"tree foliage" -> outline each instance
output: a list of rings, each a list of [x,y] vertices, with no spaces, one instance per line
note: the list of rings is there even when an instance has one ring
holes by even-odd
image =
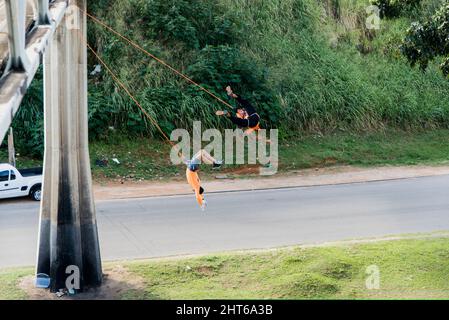
[[[418,64],[422,70],[426,70],[430,62],[439,57],[443,57],[443,61],[440,66],[445,76],[449,78],[449,1],[445,1],[447,2],[428,20],[422,23],[416,22],[411,25],[407,32],[407,35],[401,48],[403,53],[413,66]]]

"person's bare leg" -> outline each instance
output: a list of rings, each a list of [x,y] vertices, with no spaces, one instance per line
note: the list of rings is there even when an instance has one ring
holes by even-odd
[[[208,165],[213,165],[218,162],[216,160],[216,159],[210,155],[207,151],[203,150],[200,150],[193,158],[193,160],[198,160],[202,163],[204,163]]]
[[[194,156],[192,159],[192,161],[198,160],[198,161],[202,162],[202,150],[200,151],[195,155]]]
[[[211,154],[204,150],[201,150],[201,157],[203,163],[210,165],[215,165],[213,164],[217,163],[216,159],[210,155]]]

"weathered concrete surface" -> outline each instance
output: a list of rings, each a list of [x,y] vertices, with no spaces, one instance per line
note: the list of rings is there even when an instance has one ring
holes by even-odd
[[[7,57],[8,53],[8,41],[7,26],[5,12],[5,7],[4,0],[0,0],[0,69],[1,71],[1,66],[3,66]],[[1,73],[0,71],[0,75],[1,77]]]
[[[74,26],[69,23],[73,13],[67,12],[52,41],[45,55],[44,72],[45,92],[44,97],[45,133],[45,148],[43,194],[41,212],[37,272],[50,275],[52,292],[66,287],[67,268],[74,265],[78,268],[81,278],[81,288],[101,285],[102,279],[102,272],[95,212],[93,198],[88,143],[87,80],[87,49],[83,40],[87,38],[86,17],[80,14],[80,23]],[[86,6],[86,0],[70,0],[70,4],[81,8]]]
[[[2,66],[3,66],[7,59],[8,53],[8,31],[6,19],[5,14],[5,5],[4,0],[0,0],[0,77],[1,75]],[[27,8],[26,23],[27,29],[32,25],[37,16],[37,11],[36,6],[34,0],[29,0],[27,3]]]

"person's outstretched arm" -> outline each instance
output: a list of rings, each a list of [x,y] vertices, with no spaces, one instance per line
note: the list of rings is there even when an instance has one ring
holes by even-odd
[[[201,159],[205,164],[212,165],[216,163],[217,162],[215,158],[210,155],[207,151],[203,149],[203,150],[199,151],[201,152]]]
[[[245,109],[249,116],[250,116],[257,112],[256,111],[255,107],[247,100],[236,94],[235,94],[230,86],[229,85],[226,89],[228,95],[232,98],[236,99],[241,106]]]
[[[237,96],[237,100],[245,109],[248,114],[248,116],[250,116],[256,113],[258,113],[257,112],[254,106],[248,101],[239,96]]]

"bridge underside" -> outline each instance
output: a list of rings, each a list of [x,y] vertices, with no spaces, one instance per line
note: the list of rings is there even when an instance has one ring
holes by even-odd
[[[0,0],[0,145],[14,117],[27,90],[31,83],[42,60],[43,55],[49,42],[52,38],[64,15],[67,9],[67,0],[61,0],[45,1],[48,5],[47,11],[52,21],[48,24],[38,24],[39,14],[36,6],[38,2],[45,2],[40,0]],[[21,62],[26,61],[26,66],[19,68],[15,66],[16,62],[19,57]],[[22,3],[24,3],[23,13],[23,25],[18,12]],[[24,48],[19,48],[22,44]]]
[[[1,77],[6,66],[7,61],[9,53],[8,36],[9,33],[7,24],[6,15],[5,0],[0,0],[0,77]],[[31,30],[38,18],[37,13],[36,4],[34,0],[28,0],[26,6],[26,15],[25,30]]]

